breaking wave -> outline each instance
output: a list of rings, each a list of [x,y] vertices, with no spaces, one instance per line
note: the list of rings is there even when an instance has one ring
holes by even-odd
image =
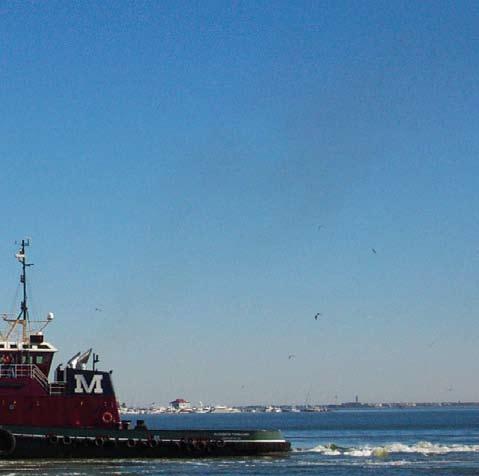
[[[427,441],[421,441],[410,445],[399,443],[393,443],[382,446],[376,446],[344,447],[333,444],[319,445],[313,448],[300,450],[302,452],[311,452],[320,453],[329,456],[373,457],[385,457],[391,454],[399,454],[403,453],[429,455],[435,455],[453,453],[470,453],[479,452],[479,445],[472,445],[452,444],[448,445],[432,443]]]

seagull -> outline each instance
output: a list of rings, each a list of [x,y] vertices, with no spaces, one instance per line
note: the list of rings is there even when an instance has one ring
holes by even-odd
[[[95,310],[97,312],[101,312],[104,311],[100,308],[96,307]]]
[[[318,229],[319,232],[323,227],[323,225],[318,225],[317,229]]]
[[[372,252],[375,254],[377,254],[376,250],[373,248],[371,248]]]
[[[295,354],[291,354],[289,355],[288,356],[289,361],[290,360],[294,358],[295,358]]]
[[[322,316],[322,313],[318,312],[314,317],[315,320],[319,320],[317,319]]]

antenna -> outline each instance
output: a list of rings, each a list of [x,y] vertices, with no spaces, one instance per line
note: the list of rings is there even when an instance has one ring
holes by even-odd
[[[27,280],[26,271],[28,267],[33,266],[33,263],[27,263],[26,248],[31,245],[31,238],[24,238],[20,243],[16,241],[16,245],[20,244],[20,248],[15,255],[16,259],[21,263],[21,270],[20,280],[23,290],[23,298],[21,302],[20,311],[16,317],[8,314],[3,314],[0,316],[4,321],[8,322],[10,327],[5,334],[0,333],[0,341],[8,341],[18,328],[21,327],[21,338],[23,343],[30,343],[30,338],[34,337],[32,333],[33,329],[31,327],[32,323],[41,323],[35,331],[35,338],[41,335],[44,328],[54,319],[54,315],[50,311],[44,320],[31,320],[29,314],[27,290]],[[29,347],[26,347],[24,351],[29,352]]]
[[[94,353],[93,352],[93,355],[92,366],[94,372],[96,369],[96,365],[100,360],[98,354]]]
[[[26,268],[34,265],[31,263],[27,263],[26,253],[25,248],[30,246],[30,239],[26,238],[21,241],[19,250],[15,255],[18,260],[22,266],[22,272],[20,278],[20,282],[23,287],[23,299],[21,303],[21,307],[20,312],[17,318],[17,321],[22,321],[22,335],[24,343],[27,339],[27,323],[29,319],[27,297],[27,285],[26,272]]]

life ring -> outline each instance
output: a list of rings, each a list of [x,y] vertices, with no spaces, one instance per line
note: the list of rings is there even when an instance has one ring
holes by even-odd
[[[112,422],[113,420],[113,416],[111,412],[104,412],[102,416],[102,419],[103,423],[107,424]]]
[[[16,439],[14,435],[10,432],[4,429],[0,429],[0,457],[8,456],[12,454],[16,447]]]

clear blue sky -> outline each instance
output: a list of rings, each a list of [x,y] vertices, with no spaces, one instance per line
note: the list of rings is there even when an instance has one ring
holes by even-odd
[[[178,397],[211,403],[302,403],[350,400],[358,393],[361,400],[479,400],[478,366],[479,358],[479,138],[478,134],[479,8],[478,2],[320,2],[312,1],[38,2],[0,2],[0,143],[1,171],[0,297],[4,310],[12,310],[18,270],[13,256],[15,239],[32,236],[32,312],[41,317],[51,310],[57,315],[48,337],[61,349],[59,360],[93,344],[106,368],[113,368],[119,398],[133,403],[166,402]]]

